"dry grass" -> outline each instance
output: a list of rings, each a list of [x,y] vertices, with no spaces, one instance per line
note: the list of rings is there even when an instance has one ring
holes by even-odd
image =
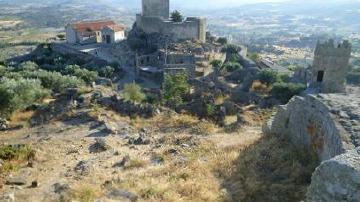
[[[0,169],[0,175],[5,175],[9,173],[17,170],[23,163],[34,160],[35,158],[36,152],[30,146],[26,145],[22,146],[15,147],[11,146],[4,146],[0,147],[0,159],[4,160],[4,164]]]
[[[88,186],[80,186],[82,187],[77,187],[77,188],[71,191],[71,198],[76,201],[81,202],[91,202],[95,201],[96,197],[100,194],[99,193],[95,188]]]
[[[211,141],[207,141],[203,140],[198,146],[190,150],[183,150],[180,155],[174,156],[165,152],[161,155],[165,160],[163,166],[150,166],[148,169],[137,172],[128,172],[117,185],[124,189],[130,190],[140,195],[142,201],[192,201],[224,201],[227,197],[226,192],[223,193],[219,177],[230,174],[232,163],[238,156],[238,152],[239,148],[234,146],[226,147],[218,147]],[[178,135],[172,138],[180,138]]]
[[[32,116],[33,118],[34,112],[35,111],[17,111],[13,113],[10,118],[11,124],[13,126],[28,126],[30,120]]]
[[[318,164],[318,162],[315,155],[305,151],[296,150],[293,146],[287,143],[287,141],[282,141],[274,137],[264,137],[255,144],[248,147],[240,152],[239,158],[235,161],[231,171],[229,171],[230,175],[225,176],[224,186],[230,191],[233,201],[275,201],[300,201],[304,199],[307,187],[310,183],[312,173]]]
[[[124,169],[128,169],[127,170],[131,169],[142,168],[149,164],[149,162],[147,160],[136,157],[130,157],[130,159],[128,163],[124,166]]]
[[[266,84],[261,83],[261,81],[255,80],[252,84],[251,88],[250,89],[251,92],[262,93],[262,94],[266,94],[270,92],[272,88],[271,86],[267,86]]]

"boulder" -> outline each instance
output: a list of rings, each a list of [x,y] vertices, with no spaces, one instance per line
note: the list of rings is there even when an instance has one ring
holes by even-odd
[[[114,200],[125,201],[129,201],[134,202],[138,200],[138,196],[135,194],[131,192],[125,190],[119,189],[112,189],[107,195],[107,197]]]
[[[76,173],[80,174],[78,175],[86,176],[90,174],[92,168],[92,164],[90,162],[86,161],[80,161],[75,167],[74,169]]]
[[[111,147],[111,146],[106,143],[106,139],[104,138],[96,138],[95,141],[96,142],[92,145],[91,145],[89,149],[90,153],[98,153],[106,151],[112,148]]]
[[[319,94],[317,95],[307,95],[303,97],[297,96],[291,99],[287,105],[280,106],[268,123],[264,125],[263,130],[264,134],[269,135],[274,135],[287,138],[295,146],[301,149],[313,150],[318,156],[321,162],[327,160],[360,146],[360,133],[356,132],[360,125],[360,97],[355,95],[335,94]]]
[[[70,191],[70,188],[68,184],[64,184],[56,183],[53,185],[54,191],[56,194],[62,194],[66,192]]]
[[[10,177],[6,180],[5,184],[8,185],[16,185],[20,186],[28,184],[27,183],[26,179],[25,179],[22,177]]]
[[[314,202],[323,201],[330,202],[343,201],[360,202],[360,147],[356,148],[358,149],[353,150],[329,160],[323,162],[316,170],[313,174],[312,179],[312,183],[308,189],[306,201],[309,202]]]
[[[128,142],[129,144],[140,145],[149,145],[151,142],[151,140],[147,138],[142,135],[138,135],[140,136],[137,138],[130,138]]]
[[[9,122],[7,120],[3,119],[0,118],[0,131],[4,131],[8,129],[9,127]]]

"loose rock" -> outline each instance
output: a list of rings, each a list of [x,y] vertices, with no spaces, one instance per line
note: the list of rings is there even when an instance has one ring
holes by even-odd
[[[75,172],[83,176],[89,175],[91,171],[91,167],[92,167],[91,163],[87,161],[80,161],[76,166],[74,170],[75,170]]]
[[[8,185],[16,185],[20,186],[28,184],[27,183],[27,182],[24,178],[20,177],[11,177],[7,179],[5,184]]]
[[[127,200],[125,199],[132,201],[130,202],[134,202],[138,200],[138,196],[135,194],[131,192],[125,190],[117,189],[112,189],[107,195],[108,198],[115,200],[121,200],[119,201]]]
[[[90,153],[97,153],[106,151],[110,149],[112,149],[110,148],[112,147],[107,144],[105,139],[103,138],[96,138],[95,140],[96,142],[92,145],[91,145],[89,149],[90,151]]]

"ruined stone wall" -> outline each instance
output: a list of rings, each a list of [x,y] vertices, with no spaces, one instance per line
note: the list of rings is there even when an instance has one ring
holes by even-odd
[[[334,45],[334,41],[331,40],[323,44],[318,44],[315,51],[314,62],[311,71],[313,76],[311,81],[313,85],[319,85],[321,93],[338,93],[345,92],[346,75],[348,68],[349,60],[351,56],[351,45],[349,42],[345,41],[337,46]],[[321,82],[318,81],[319,77],[319,72],[324,72],[323,78]]]
[[[188,18],[182,22],[173,22],[168,20],[164,20],[158,17],[149,17],[137,15],[137,26],[142,29],[146,33],[160,33],[166,35],[168,35],[176,40],[185,39],[195,39],[205,43],[206,40],[206,20],[201,18]]]
[[[313,174],[311,184],[308,189],[306,201],[310,202],[327,201],[349,201],[360,202],[360,108],[360,96],[356,94],[321,94],[317,95],[307,95],[304,97],[294,97],[286,106],[281,106],[269,122],[263,128],[264,135],[275,135],[287,138],[296,147],[316,152],[321,162],[322,162]]]
[[[269,122],[264,127],[264,134],[276,135],[286,137],[296,146],[302,148],[311,149],[317,153],[321,161],[328,160],[360,145],[360,110],[358,106],[360,102],[360,98],[355,95],[327,94],[321,94],[319,95],[308,95],[304,97],[294,97],[286,106],[280,106],[277,112]]]

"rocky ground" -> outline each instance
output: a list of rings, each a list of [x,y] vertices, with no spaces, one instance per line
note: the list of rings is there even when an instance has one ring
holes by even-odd
[[[73,111],[65,117],[37,127],[26,127],[5,132],[0,132],[0,144],[11,145],[27,144],[36,151],[35,161],[25,162],[8,175],[3,175],[0,197],[1,201],[67,201],[71,199],[77,201],[133,201],[137,199],[141,201],[217,201],[228,198],[226,190],[221,186],[221,180],[216,171],[229,168],[230,162],[238,156],[238,150],[253,143],[261,137],[260,130],[261,121],[254,121],[231,133],[227,133],[208,122],[202,122],[186,115],[162,114],[150,119],[131,119],[119,115],[109,110],[92,108]],[[117,127],[116,132],[108,130],[112,127]],[[213,135],[206,135],[209,131]],[[250,113],[248,118],[253,117]]]

